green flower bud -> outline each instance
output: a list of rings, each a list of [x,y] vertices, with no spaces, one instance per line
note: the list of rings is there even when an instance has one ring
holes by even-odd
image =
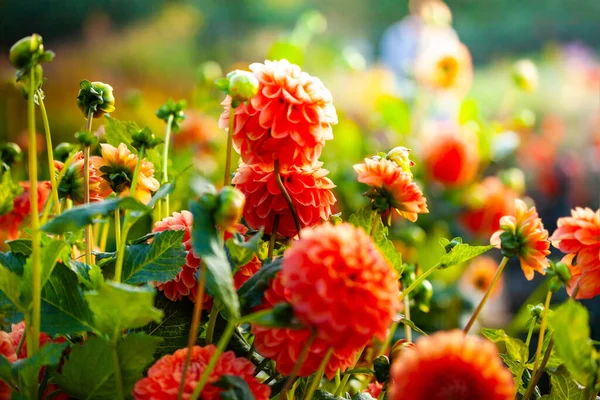
[[[536,65],[532,61],[528,59],[523,59],[516,62],[513,67],[512,74],[513,79],[517,87],[522,90],[528,92],[532,92],[536,90],[538,82],[538,73]]]
[[[155,146],[165,142],[161,139],[155,138],[153,134],[149,128],[147,126],[142,130],[137,132],[132,135],[132,146],[139,151],[143,146],[145,150],[154,148]]]
[[[554,276],[549,282],[548,287],[551,292],[554,293],[561,289],[563,285],[561,281],[558,277]]]
[[[185,119],[185,115],[183,110],[187,107],[187,102],[183,100],[176,102],[170,97],[156,112],[156,116],[168,123],[170,117],[172,116],[171,128],[174,132],[178,132],[181,124]]]
[[[341,217],[341,211],[340,213],[332,214],[330,218],[329,217],[329,222],[335,225],[341,224],[343,221]]]
[[[385,157],[389,160],[394,162],[405,172],[412,176],[411,167],[414,166],[414,162],[409,159],[409,153],[410,151],[407,147],[399,146],[389,151]]]
[[[430,311],[431,300],[433,295],[433,287],[431,283],[427,280],[423,280],[420,284],[415,294],[414,300],[418,307],[422,312],[426,313]]]
[[[572,275],[567,265],[562,262],[557,262],[554,268],[558,277],[562,282],[562,283],[567,284],[571,279]]]
[[[18,77],[18,82],[20,82],[22,86],[21,86],[24,97],[28,99],[29,92],[31,85],[31,80],[33,77],[34,83],[34,91],[38,90],[42,86],[44,82],[43,73],[43,69],[40,65],[36,65],[26,71],[28,73],[17,73]],[[19,71],[25,71],[24,69]],[[35,92],[33,96],[36,96]]]
[[[498,176],[501,180],[504,185],[509,188],[515,191],[516,193],[521,194],[525,192],[525,176],[522,170],[515,168],[511,168],[499,172]]]
[[[225,186],[218,195],[218,204],[214,216],[216,225],[223,230],[230,230],[235,229],[237,224],[241,218],[245,202],[245,196],[239,189],[229,186]]]
[[[375,372],[374,375],[378,383],[384,383],[388,381],[389,377],[390,366],[390,362],[387,356],[383,355],[378,357],[373,360],[373,368]]]
[[[82,131],[75,134],[75,138],[78,143],[84,147],[87,147],[92,146],[96,143],[98,139],[97,138],[93,133],[85,131]]]
[[[34,65],[38,58],[44,54],[43,38],[37,34],[33,34],[33,35],[25,37],[16,42],[11,48],[9,52],[9,58],[12,65],[17,69],[22,69],[28,66]]]
[[[22,152],[20,147],[16,143],[8,142],[0,145],[0,159],[2,162],[5,169],[9,169],[13,165],[18,162],[22,161]]]
[[[544,305],[540,303],[536,305],[528,305],[527,307],[531,316],[537,319],[538,321],[541,320],[542,315],[544,311]]]
[[[202,194],[199,200],[200,204],[205,208],[208,210],[214,211],[217,207],[218,203],[218,199],[216,195],[212,193],[206,193]]]
[[[112,113],[115,109],[115,99],[112,86],[101,82],[91,82],[86,80],[80,81],[80,90],[77,97],[77,104],[87,118],[89,112],[91,111],[93,118],[100,118],[106,113]]]
[[[510,258],[518,256],[520,252],[522,244],[518,236],[517,236],[511,231],[509,227],[501,227],[499,228],[505,231],[500,235],[501,243],[501,254],[505,257]]]
[[[229,81],[228,88],[228,93],[232,99],[232,106],[236,107],[236,103],[248,102],[257,94],[259,85],[258,79],[250,72],[240,70],[236,70],[229,73],[227,77]]]
[[[447,254],[451,252],[453,248],[460,244],[463,244],[463,241],[461,237],[454,237],[447,245],[446,244],[444,248]]]
[[[55,160],[62,162],[65,162],[68,158],[72,152],[76,151],[78,147],[77,145],[70,143],[64,142],[56,146],[54,150],[54,156]]]

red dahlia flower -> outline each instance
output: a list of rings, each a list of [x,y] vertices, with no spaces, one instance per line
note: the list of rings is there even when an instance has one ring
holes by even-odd
[[[282,280],[287,296],[297,318],[305,324],[316,328],[318,337],[334,348],[360,348],[368,343],[374,336],[383,341],[393,317],[399,309],[398,275],[363,229],[357,228],[347,223],[332,225],[327,223],[312,229],[304,229],[299,240],[295,241],[285,253],[283,259]]]
[[[250,68],[259,82],[258,93],[251,99],[250,104],[241,104],[235,111],[235,128],[233,134],[233,142],[243,161],[248,164],[263,163],[271,164],[278,159],[282,166],[313,164],[320,155],[325,141],[333,139],[331,125],[337,124],[337,117],[331,94],[319,79],[301,71],[300,67],[284,59],[279,61],[268,61],[251,64]],[[222,103],[225,109],[219,121],[220,128],[228,128],[231,99],[229,95]]]
[[[256,164],[252,165],[240,164],[232,182],[246,197],[244,212],[245,219],[249,226],[255,229],[264,227],[265,233],[272,234],[274,219],[278,215],[277,233],[287,237],[293,237],[298,233],[291,213],[283,195],[276,182],[273,167],[263,164]],[[321,168],[322,163],[315,163],[313,167],[292,167],[280,171],[281,179],[289,194],[296,209],[302,228],[314,226],[324,220],[328,220],[331,215],[331,208],[335,203],[336,199],[331,191],[335,186],[330,179],[326,177],[328,171]]]
[[[23,181],[18,184],[25,190],[13,200],[13,210],[4,215],[0,216],[0,229],[7,231],[9,240],[17,239],[20,225],[28,218],[31,211],[30,194],[30,185],[28,181]],[[39,181],[37,185],[38,195],[38,210],[41,212],[51,192],[51,185],[49,181]]]
[[[159,400],[176,399],[182,376],[183,365],[189,348],[178,349],[174,354],[164,356],[155,363],[148,371],[147,377],[137,382],[133,390],[133,397],[137,400]],[[244,358],[237,358],[231,350],[221,354],[214,368],[211,372],[206,385],[200,395],[200,400],[220,400],[223,389],[213,386],[222,376],[230,375],[242,378],[246,381],[256,400],[269,400],[270,387],[261,383],[254,377],[254,365],[248,360]],[[186,377],[183,393],[183,399],[189,399],[200,379],[211,357],[217,349],[213,344],[203,347],[193,346],[190,365]]]

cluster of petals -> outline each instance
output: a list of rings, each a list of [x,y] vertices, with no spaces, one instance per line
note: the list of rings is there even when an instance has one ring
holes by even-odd
[[[186,297],[195,302],[197,291],[197,284],[196,273],[201,263],[201,259],[195,255],[192,249],[191,237],[191,233],[193,221],[193,215],[187,209],[180,212],[175,212],[171,215],[156,223],[153,232],[160,232],[168,230],[184,230],[183,244],[187,252],[186,261],[181,270],[173,280],[167,282],[154,284],[170,301],[176,301]],[[241,287],[261,266],[259,258],[255,256],[250,262],[239,269],[234,276],[234,283],[237,288]],[[212,305],[212,297],[205,292],[203,302],[203,309],[210,309]],[[244,235],[247,229],[242,225],[238,225],[238,232]],[[233,235],[229,232],[225,232],[225,239],[229,239]]]
[[[398,274],[363,229],[355,227],[347,223],[336,225],[326,223],[315,228],[302,230],[301,237],[284,253],[282,273],[282,282],[286,290],[286,296],[293,308],[295,316],[304,324],[316,329],[318,337],[333,348],[360,348],[368,343],[373,337],[384,340],[392,319],[399,310]]]
[[[273,166],[268,164],[240,164],[232,182],[245,196],[244,218],[248,225],[255,229],[264,227],[265,233],[272,234],[275,218],[278,218],[277,233],[286,237],[293,237],[298,234],[290,211],[284,195],[277,184],[275,172]],[[282,169],[279,175],[295,207],[301,224],[301,228],[314,226],[323,221],[328,220],[331,215],[331,208],[335,203],[336,199],[331,190],[336,186],[327,177],[328,171],[321,168],[322,164],[318,162],[310,166],[300,167],[295,166]]]
[[[274,328],[252,325],[252,332],[255,336],[254,345],[260,354],[275,361],[277,371],[284,376],[290,375],[301,354],[303,347],[311,337],[311,331],[307,328],[302,329]],[[315,338],[308,349],[308,353],[298,372],[298,376],[304,377],[316,372],[330,346],[323,339]],[[332,354],[325,368],[325,375],[331,380],[339,369],[343,371],[352,366],[358,351],[355,347],[336,349]],[[289,301],[281,279],[282,275],[278,274],[271,282],[269,288],[265,291],[263,304],[257,309],[269,309],[279,303]]]
[[[547,257],[550,253],[550,243],[548,239],[548,231],[544,229],[541,219],[539,217],[535,207],[528,208],[524,201],[517,199],[515,202],[515,214],[503,216],[500,221],[500,229],[491,236],[490,243],[496,247],[504,250],[505,252],[507,244],[503,242],[501,235],[505,232],[511,233],[513,240],[510,241],[518,246],[514,249],[520,261],[521,267],[527,279],[532,280],[536,271],[544,275],[546,268],[550,265]]]
[[[405,171],[395,162],[384,158],[366,158],[363,163],[354,165],[354,169],[358,175],[358,181],[368,185],[373,189],[373,193],[367,193],[368,196],[374,198],[381,197],[385,204],[388,204],[390,208],[394,208],[401,216],[413,222],[417,220],[419,214],[428,213],[426,199],[418,185],[413,180],[411,174]]]
[[[258,92],[249,103],[240,105],[235,111],[235,128],[232,134],[234,147],[240,154],[243,161],[248,164],[263,163],[272,163],[278,159],[282,166],[313,164],[318,158],[326,141],[333,139],[331,125],[337,124],[337,114],[332,102],[332,95],[319,79],[301,71],[300,67],[283,59],[278,61],[268,61],[250,64],[250,69],[259,82]],[[219,122],[220,128],[228,128],[231,100],[229,96],[223,101],[224,110]]]
[[[133,390],[133,396],[136,400],[171,399],[177,398],[178,391],[182,378],[183,367],[189,348],[184,348],[176,351],[171,355],[165,355],[149,368],[147,376],[136,383]],[[220,355],[216,364],[209,376],[207,383],[199,397],[202,400],[220,400],[223,389],[214,385],[223,376],[234,376],[244,380],[256,400],[269,400],[270,387],[261,383],[254,377],[255,366],[248,360],[244,358],[237,358],[231,350]],[[189,399],[194,391],[212,356],[217,349],[213,344],[203,347],[197,346],[193,347],[189,366],[183,387],[183,399]]]
[[[0,229],[7,232],[9,240],[13,240],[18,238],[19,228],[22,223],[28,218],[31,211],[30,192],[30,184],[26,180],[18,183],[24,191],[13,199],[13,209],[6,214],[0,216]],[[41,181],[37,183],[38,199],[38,210],[42,210],[51,192],[51,185],[49,181]]]
[[[495,345],[486,339],[474,336],[468,336],[459,330],[437,332],[429,336],[420,337],[413,348],[404,352],[393,361],[390,373],[391,382],[389,392],[389,400],[443,400],[458,399],[481,400],[513,400],[515,391],[512,373],[505,367]]]
[[[600,295],[600,209],[594,212],[591,208],[581,208],[577,207],[571,211],[571,216],[559,218],[557,224],[557,228],[551,237],[552,245],[567,254],[562,260],[570,269],[572,277],[567,288],[568,293],[572,295],[576,287],[578,287],[577,298],[582,300]]]
[[[125,143],[121,143],[117,148],[109,144],[103,143],[101,146],[101,152],[102,156],[95,156],[90,158],[95,168],[102,173],[102,192],[111,190],[122,196],[128,196],[133,177],[138,161],[138,156],[130,151]],[[140,162],[140,169],[134,195],[135,199],[145,204],[151,200],[152,192],[155,192],[160,186],[159,182],[154,176],[154,167],[152,163],[144,159]]]
[[[464,186],[472,181],[476,175],[478,170],[480,158],[477,139],[474,133],[466,129],[462,129],[456,124],[451,123],[447,124],[438,124],[429,132],[425,136],[423,152],[423,161],[426,172],[431,179],[444,185],[450,187]]]
[[[59,197],[68,197],[76,204],[83,204],[84,200],[84,176],[85,166],[83,152],[77,152],[74,157],[72,163],[68,168],[63,177],[59,189]],[[90,202],[100,201],[109,195],[112,191],[105,183],[96,167],[96,165],[90,161],[89,164],[89,196]],[[64,163],[56,160],[54,163],[56,171],[60,173],[64,167]],[[65,192],[60,191],[65,187]]]

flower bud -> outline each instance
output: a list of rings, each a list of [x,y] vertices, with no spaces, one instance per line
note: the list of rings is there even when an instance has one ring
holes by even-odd
[[[93,133],[85,131],[81,131],[83,132],[78,132],[75,134],[75,138],[78,143],[85,147],[88,147],[93,145],[97,142],[97,138]]]
[[[178,132],[181,124],[185,119],[184,109],[187,107],[187,102],[183,100],[176,102],[170,97],[166,102],[166,103],[160,106],[156,112],[156,116],[168,123],[170,117],[172,116],[171,128],[174,132]]]
[[[0,145],[0,159],[5,167],[9,168],[16,163],[22,161],[22,152],[20,147],[16,143],[8,142]]]
[[[532,61],[528,59],[523,59],[518,61],[514,64],[512,73],[513,79],[518,88],[524,91],[528,92],[532,92],[536,90],[538,82],[538,73],[536,65]]]
[[[215,214],[215,221],[216,225],[223,230],[229,230],[236,229],[237,224],[241,218],[243,212],[245,201],[245,196],[240,190],[234,187],[228,186],[223,188],[218,196],[218,202]]]
[[[504,257],[511,258],[519,255],[522,245],[519,237],[512,232],[509,227],[505,227],[501,226],[500,229],[505,231],[500,235],[501,245],[501,253]]]
[[[257,94],[259,85],[258,79],[250,72],[240,70],[236,70],[229,73],[227,77],[229,81],[228,86],[228,94],[231,96],[234,107],[236,102],[238,103],[247,102]]]
[[[335,225],[341,224],[343,221],[343,219],[341,217],[341,213],[335,213],[337,214],[332,214],[330,218],[329,217],[329,222]]]
[[[540,303],[536,305],[528,305],[527,307],[529,311],[530,315],[538,320],[540,320],[544,310],[544,305]]]
[[[392,363],[400,356],[406,351],[414,347],[414,343],[410,342],[405,339],[399,339],[393,346],[390,352],[390,358]]]
[[[461,237],[454,237],[449,243],[444,246],[444,248],[447,254],[451,252],[454,248],[455,247],[460,244],[463,244],[463,241]]]
[[[80,81],[80,90],[77,99],[77,104],[87,118],[89,112],[91,111],[94,118],[99,118],[106,113],[114,112],[115,108],[115,99],[112,86],[101,82],[91,82],[86,80]]]
[[[553,293],[555,293],[561,289],[563,285],[561,281],[558,277],[555,276],[549,280],[548,287],[549,291],[550,291]]]
[[[37,34],[33,34],[33,35],[25,37],[16,42],[11,48],[9,54],[9,58],[11,63],[15,68],[20,69],[30,66],[36,62],[38,58],[44,54],[43,38]]]
[[[68,158],[70,154],[76,150],[77,150],[77,146],[76,145],[71,143],[63,142],[56,146],[54,150],[54,157],[56,161],[65,162]]]
[[[561,262],[557,262],[555,266],[556,276],[560,279],[562,283],[566,284],[570,281],[572,276],[570,271],[568,267],[565,263]]]
[[[503,184],[507,187],[515,191],[519,195],[525,192],[525,175],[521,169],[515,168],[511,168],[506,170],[500,171],[498,175]]]
[[[402,146],[398,146],[389,151],[386,156],[387,159],[392,161],[398,165],[403,171],[412,175],[410,168],[414,166],[414,162],[409,159],[409,154],[410,150],[407,148]]]
[[[374,375],[378,383],[384,383],[388,381],[389,377],[390,366],[390,362],[387,356],[381,355],[373,360],[373,368],[375,372]]]
[[[415,295],[414,300],[418,307],[422,312],[426,313],[430,311],[431,300],[433,295],[433,287],[429,280],[423,280],[417,288]]]
[[[164,142],[162,139],[155,138],[153,134],[149,128],[145,126],[145,128],[137,132],[132,135],[132,146],[139,151],[143,146],[145,150],[151,149],[155,147],[155,146]]]

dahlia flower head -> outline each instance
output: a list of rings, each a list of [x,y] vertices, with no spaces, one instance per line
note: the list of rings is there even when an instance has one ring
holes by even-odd
[[[165,355],[149,368],[147,376],[136,383],[133,390],[133,397],[137,400],[176,399],[182,376],[183,367],[189,348],[184,348],[176,351],[171,355]],[[244,380],[256,400],[269,400],[270,390],[269,386],[262,384],[254,376],[255,366],[248,360],[244,358],[237,358],[231,350],[220,355],[214,368],[210,374],[206,385],[202,390],[199,399],[204,400],[220,400],[223,389],[213,385],[223,376],[235,376]],[[204,347],[196,346],[192,348],[191,359],[183,388],[183,399],[190,399],[193,392],[216,349],[215,345],[209,345]]]
[[[368,185],[372,188],[366,195],[374,200],[374,206],[381,212],[391,208],[395,209],[401,216],[414,223],[420,214],[429,212],[427,205],[426,199],[418,185],[412,180],[412,174],[406,172],[394,161],[384,158],[374,157],[376,158],[366,158],[362,164],[357,164],[353,167],[358,175],[358,181]]]
[[[252,325],[252,332],[255,336],[254,345],[257,351],[263,356],[274,360],[277,371],[285,376],[290,375],[305,345],[311,337],[311,330],[307,328],[302,329],[272,328],[256,325]],[[309,348],[308,353],[298,373],[299,377],[306,377],[317,371],[330,346],[323,339],[315,338]],[[359,350],[351,347],[334,350],[324,370],[328,379],[333,379],[338,369],[343,371],[352,366]],[[269,309],[281,302],[288,302],[289,292],[284,287],[282,281],[282,274],[278,274],[270,283],[269,287],[264,293],[264,301],[256,310]]]
[[[13,240],[18,238],[20,225],[28,218],[31,211],[30,192],[30,185],[28,181],[23,181],[18,183],[24,191],[14,198],[13,203],[13,209],[6,214],[0,216],[0,229],[5,230],[8,234],[8,239]],[[37,185],[38,197],[38,210],[41,212],[51,192],[51,185],[49,181],[38,181]]]
[[[69,198],[76,204],[83,204],[84,200],[84,173],[85,169],[84,156],[81,151],[76,153],[71,164],[68,167],[59,185],[58,192],[60,198]],[[89,161],[89,195],[90,202],[101,201],[112,192],[109,187],[104,184],[104,180],[99,176],[99,172],[96,168],[95,164]],[[53,161],[57,174],[61,172],[65,164],[59,161]]]
[[[266,164],[242,164],[238,168],[232,182],[246,197],[246,201],[243,214],[247,224],[254,229],[264,228],[265,234],[272,234],[275,218],[278,219],[276,233],[286,237],[295,237],[298,233],[293,218],[286,201],[284,195],[277,185],[273,166]],[[328,171],[322,168],[322,163],[316,161],[315,165],[300,167],[294,166],[280,170],[280,177],[295,206],[302,228],[311,227],[329,219],[332,214],[331,208],[337,201],[331,190],[335,187],[332,181],[327,177]]]
[[[319,157],[326,140],[333,139],[331,126],[338,123],[336,111],[332,103],[332,95],[319,79],[301,71],[300,67],[284,59],[277,61],[268,61],[250,64],[250,69],[259,82],[258,93],[250,100],[249,104],[243,104],[235,109],[235,126],[232,135],[234,148],[241,156],[243,162],[248,164],[263,163],[272,163],[277,159],[284,168],[291,165],[301,166],[315,162]],[[227,96],[223,102],[224,110],[219,121],[219,126],[224,129],[228,129],[231,103],[231,97]]]
[[[571,217],[563,217],[558,219],[557,228],[551,237],[552,245],[567,254],[562,260],[570,269],[572,277],[567,288],[568,293],[572,295],[575,288],[578,284],[579,288],[576,298],[581,299],[587,299],[600,295],[600,209],[595,212],[591,209],[577,207],[571,211]]]
[[[103,191],[111,190],[122,196],[128,196],[130,191],[131,184],[138,160],[138,156],[130,151],[125,143],[121,143],[117,148],[109,144],[101,143],[101,152],[102,156],[95,156],[90,158],[95,168],[100,172],[103,179],[102,186]],[[152,193],[159,189],[160,185],[158,181],[154,176],[154,168],[153,164],[144,158],[141,162],[134,198],[142,203],[147,204],[151,199]]]
[[[416,342],[414,348],[407,350],[394,360],[390,372],[389,400],[449,400],[453,399],[486,400],[513,400],[515,391],[512,374],[504,365],[494,344],[486,339],[475,336],[468,336],[459,330],[437,332],[429,336],[422,336]]]
[[[168,230],[183,230],[184,234],[183,243],[187,252],[186,261],[181,270],[173,280],[162,283],[154,283],[158,290],[162,291],[167,298],[172,301],[178,301],[185,297],[189,298],[193,302],[195,302],[197,293],[197,284],[196,273],[201,263],[201,259],[195,255],[192,249],[191,237],[191,233],[193,221],[193,215],[187,209],[180,212],[175,212],[171,215],[156,223],[153,232],[160,232]],[[240,287],[256,272],[260,269],[261,264],[256,254],[253,259],[247,264],[241,267],[234,275],[234,284],[236,288]],[[212,297],[205,292],[203,302],[203,308],[209,310],[212,305]],[[243,225],[238,225],[238,233],[245,234],[247,230]],[[233,237],[232,233],[225,231],[225,240]]]
[[[542,222],[538,215],[535,207],[528,208],[524,201],[517,199],[515,202],[515,214],[511,215],[503,216],[500,221],[500,229],[491,236],[490,243],[494,246],[502,250],[503,255],[508,257],[517,256],[520,261],[521,267],[527,280],[532,280],[536,271],[543,275],[549,264],[547,257],[550,253],[549,247],[550,243],[548,239],[548,231],[544,229]]]
[[[398,274],[363,229],[355,227],[348,223],[334,225],[326,223],[315,228],[302,230],[301,239],[293,242],[292,246],[285,251],[283,259],[282,280],[286,296],[293,308],[295,316],[304,324],[317,330],[317,337],[335,349],[352,348],[358,349],[368,344],[374,336],[383,342],[393,318],[400,309],[399,299]]]

